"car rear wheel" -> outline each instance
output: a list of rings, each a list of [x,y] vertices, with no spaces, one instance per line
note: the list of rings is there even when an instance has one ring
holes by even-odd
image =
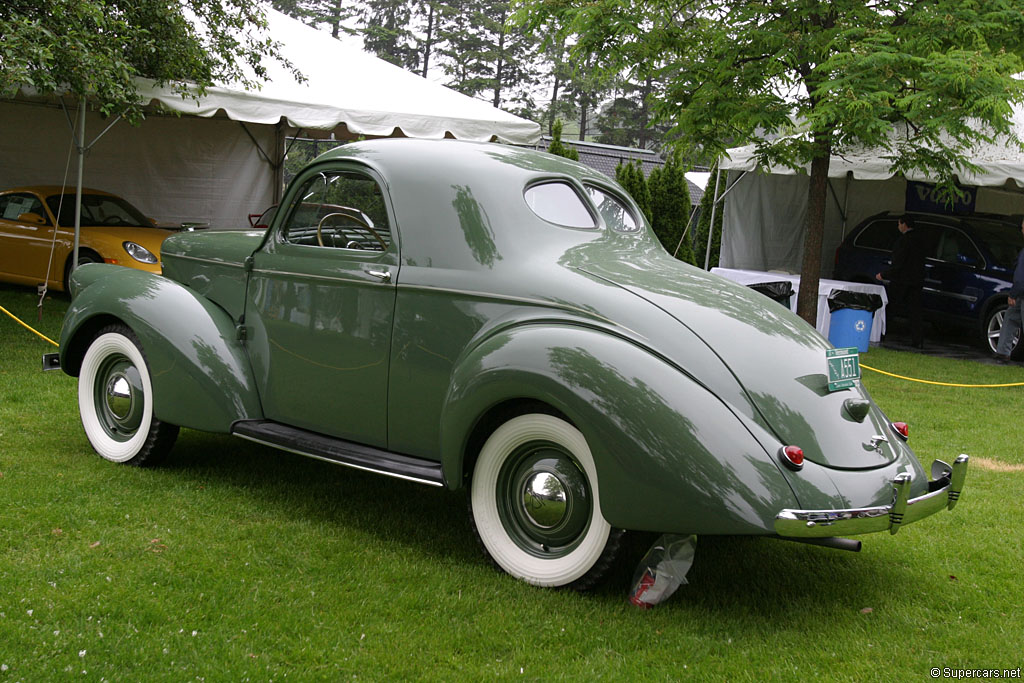
[[[79,376],[78,396],[81,420],[89,442],[98,454],[110,461],[137,466],[155,464],[173,447],[179,427],[159,421],[153,414],[153,391],[148,367],[137,338],[128,326],[117,324],[104,327],[90,344],[84,356]]]
[[[1007,304],[1004,302],[993,307],[986,316],[985,323],[983,330],[983,340],[990,352],[995,353],[997,348],[1000,332],[1002,328],[1007,308]],[[1011,343],[1011,350],[1009,355],[1015,359],[1020,359],[1024,354],[1024,346],[1020,342],[1021,331],[1018,330]]]
[[[470,494],[471,513],[477,535],[487,554],[504,571],[529,583],[541,586],[586,589],[598,581],[612,564],[623,532],[612,528],[602,516],[595,464],[585,438],[574,426],[555,416],[536,413],[511,418],[492,433],[482,448],[473,473]]]

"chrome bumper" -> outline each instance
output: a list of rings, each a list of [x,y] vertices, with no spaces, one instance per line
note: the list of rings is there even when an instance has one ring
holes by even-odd
[[[900,473],[893,479],[893,501],[890,505],[856,509],[834,510],[782,510],[775,519],[774,527],[777,534],[784,537],[813,538],[854,535],[888,530],[894,535],[901,526],[912,523],[937,512],[944,507],[951,510],[957,503],[965,481],[969,457],[962,454],[956,458],[952,467],[940,460],[933,462],[931,470],[933,481],[929,481],[928,494],[909,500],[910,474]]]

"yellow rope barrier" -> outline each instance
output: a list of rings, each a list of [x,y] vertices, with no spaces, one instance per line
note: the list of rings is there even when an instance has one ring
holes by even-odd
[[[20,325],[54,346],[59,346],[59,344],[36,330],[21,320],[5,308],[0,305],[0,310],[14,320]]]
[[[861,363],[859,367],[881,374],[908,381],[926,384],[942,386],[972,388],[990,388],[1005,387],[1024,386],[1024,382],[997,384],[964,384],[940,382],[920,379],[903,376],[874,368]]]

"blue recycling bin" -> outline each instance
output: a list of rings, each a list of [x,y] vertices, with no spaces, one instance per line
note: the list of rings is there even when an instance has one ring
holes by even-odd
[[[883,305],[880,295],[842,290],[832,290],[828,298],[830,313],[828,340],[837,348],[856,347],[860,353],[868,352],[874,312]]]

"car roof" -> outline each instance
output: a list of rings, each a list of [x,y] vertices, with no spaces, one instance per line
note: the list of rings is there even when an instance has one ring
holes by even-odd
[[[954,227],[969,228],[972,224],[972,220],[980,220],[994,222],[999,222],[1018,227],[1020,223],[1014,216],[988,213],[977,213],[966,215],[957,215],[912,211],[903,212],[891,211],[885,211],[871,216],[861,221],[860,228],[866,227],[870,223],[876,220],[888,218],[895,219],[907,214],[917,220],[927,219],[929,221],[935,222]]]
[[[610,178],[580,163],[542,151],[498,143],[451,140],[426,140],[406,138],[384,138],[347,143],[321,155],[314,162],[351,158],[373,163],[378,162],[385,168],[422,173],[425,168],[442,173],[450,171],[457,173],[468,168],[504,167],[506,171],[519,169],[527,175],[564,175],[608,185]]]

